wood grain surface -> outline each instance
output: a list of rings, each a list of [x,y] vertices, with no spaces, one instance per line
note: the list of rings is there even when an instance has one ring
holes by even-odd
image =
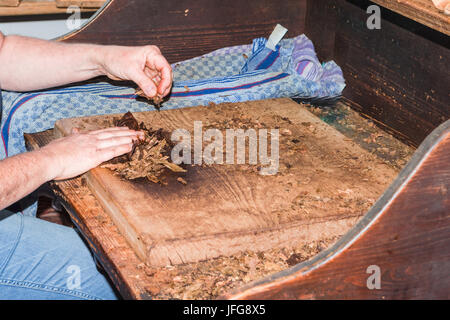
[[[450,17],[437,9],[431,0],[382,0],[373,0],[375,3],[385,7],[411,19],[445,34],[450,37]]]
[[[56,0],[56,6],[58,7],[62,7],[77,6],[81,8],[99,8],[103,6],[108,0]]]
[[[19,1],[11,1],[11,5],[17,2],[17,5],[5,6],[0,5],[0,18],[5,17],[7,18],[4,20],[15,21],[16,17],[19,16],[48,15],[67,15],[67,7],[58,7],[56,1],[49,0],[49,1],[23,0]],[[87,7],[81,7],[80,12],[95,12],[97,8]]]
[[[264,176],[257,173],[257,166],[239,165],[188,166],[185,178],[187,186],[175,181],[175,177],[169,177],[167,187],[147,181],[127,181],[115,175],[110,169],[98,168],[90,171],[86,176],[88,185],[141,259],[150,265],[160,266],[199,261],[252,249],[264,251],[274,247],[291,247],[301,241],[319,240],[324,235],[335,236],[344,234],[368,208],[362,202],[378,197],[396,175],[395,171],[379,161],[377,157],[346,140],[344,136],[290,99],[278,99],[243,103],[152,112],[135,113],[136,118],[154,129],[162,128],[169,131],[180,128],[193,132],[194,121],[201,121],[205,127],[221,124],[230,119],[239,119],[244,122],[246,129],[253,129],[258,132],[258,125],[270,130],[278,127],[280,131],[280,165],[279,174],[272,176]],[[304,212],[297,204],[300,198],[307,198],[305,188],[301,188],[306,194],[302,197],[295,185],[314,172],[313,181],[307,189],[319,196],[332,191],[357,195],[353,200],[362,204],[351,210],[345,210],[341,206],[352,197],[329,198],[329,202],[310,212]],[[59,120],[54,128],[63,135],[69,134],[74,127],[89,131],[111,126],[114,115]],[[225,129],[239,129],[243,126],[218,127],[226,137]],[[350,170],[343,165],[355,163]],[[320,179],[327,177],[326,187]],[[360,167],[356,164],[362,161],[366,164]]]
[[[0,0],[0,7],[3,6],[8,6],[15,7],[19,5],[20,1],[21,0]]]
[[[450,118],[449,89],[450,75],[447,71],[450,63],[450,54],[448,36],[426,27],[414,21],[382,8],[381,13],[381,30],[368,30],[366,23],[369,16],[366,12],[367,7],[373,3],[369,1],[352,1],[334,0],[332,1],[309,1],[306,22],[306,33],[314,43],[318,55],[321,60],[334,60],[342,68],[347,85],[342,94],[350,101],[353,108],[374,121],[386,131],[393,133],[396,137],[409,144],[417,146],[438,126]],[[398,3],[396,0],[388,3]]]
[[[223,47],[236,45],[249,44],[255,37],[268,37],[278,22],[289,29],[288,36],[300,35],[303,31],[306,11],[306,2],[290,0],[281,2],[266,0],[255,0],[243,1],[223,0],[219,1],[201,0],[194,1],[186,0],[169,1],[141,0],[127,1],[113,0],[84,27],[80,30],[65,36],[60,40],[78,42],[92,42],[104,44],[139,45],[153,44],[159,47],[166,58],[172,63],[198,56]]]
[[[430,134],[395,181],[373,207],[356,226],[332,247],[309,261],[238,290],[224,297],[234,299],[450,299],[450,204],[450,121],[447,121]],[[380,281],[378,287],[372,287],[375,267]]]

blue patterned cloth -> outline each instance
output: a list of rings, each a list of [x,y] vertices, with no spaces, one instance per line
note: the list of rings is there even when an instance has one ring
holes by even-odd
[[[345,85],[341,69],[332,61],[322,64],[317,59],[312,42],[304,35],[293,38],[281,40],[275,51],[265,48],[266,38],[256,38],[251,45],[246,45],[223,48],[201,56],[172,65],[174,76],[173,88],[170,98],[162,105],[163,109],[170,109],[226,102],[238,102],[282,97],[301,98],[309,101],[314,100],[332,99],[340,96]],[[135,89],[129,86],[119,86],[104,82],[81,84],[36,92],[22,93],[3,91],[3,107],[0,132],[1,137],[0,148],[0,159],[26,151],[22,133],[33,133],[52,128],[56,120],[63,118],[116,113],[146,111],[153,110],[152,106],[141,100],[136,100]]]

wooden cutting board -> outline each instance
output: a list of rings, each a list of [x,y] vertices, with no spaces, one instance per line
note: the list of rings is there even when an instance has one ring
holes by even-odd
[[[172,110],[133,113],[137,120],[154,129],[163,128],[169,131],[181,128],[193,133],[194,121],[202,121],[203,128],[210,126],[222,130],[225,138],[225,128],[270,129],[279,128],[280,157],[278,174],[269,176],[259,174],[260,165],[187,165],[187,172],[183,177],[188,184],[178,182],[175,175],[167,175],[167,185],[159,185],[143,179],[131,181],[124,180],[106,168],[95,168],[85,175],[87,184],[140,258],[148,264],[158,266],[191,262],[232,254],[245,250],[266,250],[276,247],[290,247],[323,238],[343,235],[363,215],[397,175],[397,171],[382,162],[374,155],[364,150],[315,116],[304,107],[287,98],[243,103],[227,104]],[[69,135],[73,127],[83,130],[93,130],[112,126],[113,119],[122,115],[105,115],[100,116],[66,119],[55,122],[55,133],[59,136]]]

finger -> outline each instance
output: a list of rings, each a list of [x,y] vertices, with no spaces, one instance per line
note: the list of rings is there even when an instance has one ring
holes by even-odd
[[[132,137],[128,136],[122,136],[120,137],[112,137],[108,139],[98,140],[96,143],[96,147],[97,151],[101,151],[102,149],[106,149],[112,147],[128,144],[133,144],[133,140],[136,140],[136,138],[133,139]]]
[[[138,132],[124,132],[118,131],[118,135],[117,133],[101,133],[96,135],[97,139],[100,140],[106,140],[118,137],[127,137],[133,140],[134,141],[140,139],[138,138],[143,138],[143,134],[139,134]]]
[[[161,52],[158,46],[151,45],[148,47],[152,47],[150,48],[158,54],[161,54]]]
[[[161,81],[161,77],[158,75],[156,75],[153,79],[153,80],[157,85],[158,87],[159,85],[159,84]]]
[[[170,80],[167,80],[167,84],[168,83],[165,87],[165,89],[163,86],[161,90],[165,90],[163,92],[163,96],[167,96],[171,90],[172,86],[173,76],[172,70],[170,68]]]
[[[151,78],[147,76],[143,70],[136,70],[132,76],[131,77],[131,78],[144,92],[147,97],[154,97],[157,93],[157,89],[154,82],[153,82]]]
[[[154,81],[157,86],[158,86],[161,80],[160,72],[155,70],[153,70],[146,66],[144,69],[145,74]]]
[[[111,127],[109,128],[96,130],[88,132],[88,134],[93,135],[95,135],[99,133],[108,132],[128,131],[131,130],[128,127],[122,126],[124,127]]]
[[[168,68],[164,68],[161,73],[161,80],[158,87],[158,91],[162,96],[166,96],[169,92],[171,88],[172,84],[172,72],[170,66]]]
[[[132,150],[133,144],[124,144],[122,145],[118,145],[103,149],[99,150],[98,151],[99,162],[104,162],[109,160],[113,158],[127,153],[131,151]]]
[[[159,72],[153,69],[150,69],[147,65],[144,69],[144,73],[151,79],[153,79],[158,76],[159,76]]]
[[[161,81],[161,77],[159,75],[155,75],[157,76],[152,77],[152,81],[155,83],[156,87],[158,87]]]
[[[169,92],[172,82],[172,71],[171,67],[165,58],[161,55],[157,56],[153,56],[153,62],[152,60],[154,68],[158,71],[161,80],[158,86],[158,93],[164,96]],[[152,64],[149,60],[147,64],[151,69]]]

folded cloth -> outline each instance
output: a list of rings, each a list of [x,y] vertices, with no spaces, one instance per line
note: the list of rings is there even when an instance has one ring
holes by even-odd
[[[273,51],[265,47],[266,39],[258,38],[254,40],[253,44],[223,48],[199,57],[180,62],[172,65],[174,77],[173,89],[170,98],[162,104],[164,109],[170,109],[226,102],[238,102],[271,98],[286,97],[298,98],[313,101],[332,99],[340,96],[345,85],[341,69],[332,61],[322,64],[318,60],[311,42],[306,36],[302,35],[295,38],[281,40]],[[56,120],[63,118],[104,114],[145,111],[149,111],[149,104],[137,98],[132,87],[115,85],[105,82],[98,82],[27,93],[22,93],[3,91],[3,108],[0,131],[1,138],[0,147],[0,159],[26,151],[22,133],[32,133],[52,128]]]
[[[258,38],[253,40],[252,52],[250,56],[246,61],[240,72],[242,75],[250,71],[261,70],[274,71],[278,71],[286,68],[280,64],[282,64],[283,57],[288,57],[292,50],[277,45],[274,51],[266,47],[267,39],[263,38]]]
[[[317,81],[321,79],[324,73],[324,69],[321,65],[316,55],[315,50],[313,44],[307,37],[303,35],[298,37],[294,39],[294,49],[293,49],[290,67],[291,71],[296,73],[305,79],[313,81]],[[342,82],[343,79],[338,78],[334,81]],[[340,72],[340,68],[332,68],[339,72]]]
[[[253,41],[252,53],[242,68],[241,73],[245,73],[249,71],[259,70],[276,71],[284,70],[292,74],[297,74],[308,80],[315,81],[319,81],[323,73],[323,69],[316,55],[313,44],[306,36],[302,35],[293,39],[293,46],[283,46],[277,45],[274,51],[266,47],[267,39],[263,38],[258,38]]]
[[[238,102],[270,98],[287,97],[304,99],[310,101],[319,101],[338,98],[346,85],[340,68],[332,61],[322,64],[319,61],[315,53],[313,44],[304,34],[295,38],[282,40],[273,51],[265,46],[267,41],[265,38],[254,39],[252,47],[246,46],[240,46],[221,49],[201,57],[192,59],[174,66],[175,77],[171,98],[166,103],[167,107],[206,105],[211,102],[217,103],[228,102]]]

